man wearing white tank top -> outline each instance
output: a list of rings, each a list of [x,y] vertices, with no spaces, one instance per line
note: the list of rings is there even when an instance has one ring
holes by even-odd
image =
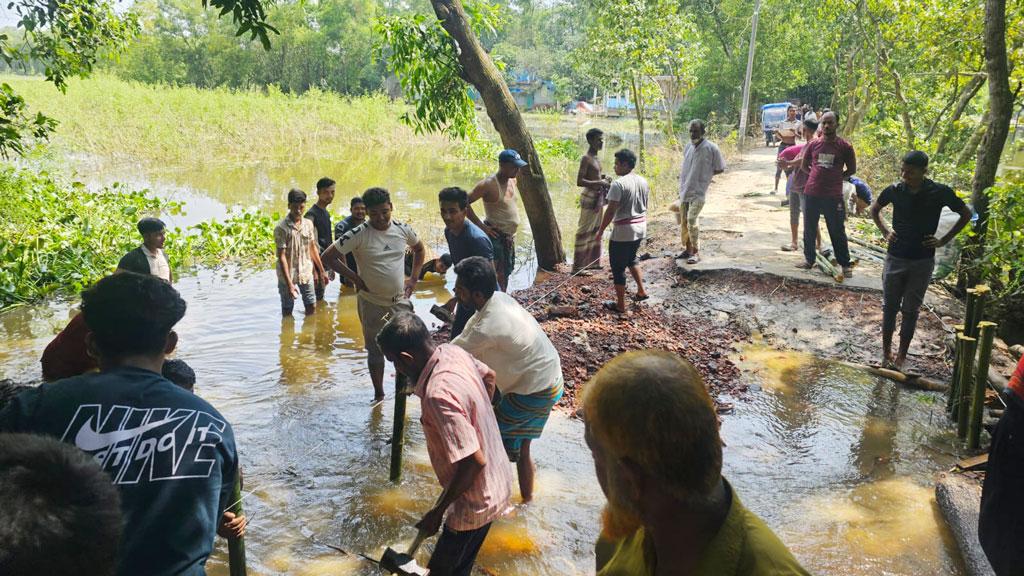
[[[484,231],[491,240],[494,254],[494,263],[500,289],[507,292],[508,279],[514,269],[515,261],[515,248],[514,239],[519,223],[519,218],[514,180],[522,167],[527,165],[518,152],[507,148],[498,155],[499,168],[497,172],[476,184],[468,198],[469,204],[467,217]],[[472,203],[482,198],[486,220],[481,221],[473,209]]]

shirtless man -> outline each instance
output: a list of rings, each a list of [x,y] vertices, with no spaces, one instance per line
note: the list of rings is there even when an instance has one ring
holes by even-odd
[[[499,167],[497,172],[481,181],[474,187],[468,198],[469,203],[467,217],[490,237],[493,248],[494,262],[500,289],[507,292],[508,279],[513,270],[515,262],[515,252],[514,237],[519,224],[519,216],[516,201],[514,180],[522,167],[527,165],[518,152],[511,149],[505,149],[498,156]],[[482,199],[486,219],[481,221],[472,206],[477,199]]]
[[[576,184],[582,188],[580,198],[580,214],[576,236],[573,263],[573,274],[585,269],[600,269],[601,243],[594,238],[600,225],[602,216],[602,208],[606,203],[605,196],[610,186],[610,179],[602,175],[598,153],[604,146],[603,132],[597,128],[592,128],[586,134],[589,149],[581,159]]]

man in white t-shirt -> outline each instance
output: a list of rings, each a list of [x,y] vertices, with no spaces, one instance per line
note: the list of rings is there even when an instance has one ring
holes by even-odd
[[[646,235],[646,216],[649,193],[649,186],[646,179],[633,172],[637,161],[636,155],[628,149],[622,149],[615,153],[614,171],[619,177],[611,186],[606,198],[608,202],[601,225],[596,235],[599,242],[609,224],[614,224],[608,247],[609,263],[613,278],[616,300],[603,303],[605,308],[621,313],[625,313],[625,271],[627,267],[638,286],[633,300],[640,301],[648,299],[644,288],[636,256],[641,243]]]
[[[552,409],[564,393],[560,359],[557,351],[533,316],[512,297],[505,293],[496,291],[496,274],[490,260],[475,256],[462,259],[455,267],[457,277],[455,292],[460,304],[476,310],[461,333],[451,343],[464,349],[496,372],[495,383],[500,395],[495,412],[504,447],[511,461],[516,462],[521,494],[524,502],[532,501],[535,469],[530,453],[531,441],[539,438]]]
[[[413,307],[409,299],[420,276],[425,256],[425,247],[411,227],[391,218],[392,204],[388,191],[382,188],[370,188],[362,196],[368,216],[367,221],[346,232],[321,254],[323,265],[333,268],[357,288],[357,308],[363,332],[368,365],[375,394],[373,404],[377,404],[384,399],[383,381],[385,358],[375,338],[390,316],[402,310],[412,311]],[[413,248],[412,275],[406,278],[404,264],[406,246]],[[348,267],[343,257],[350,253],[355,257],[358,273]]]
[[[774,132],[780,139],[777,152],[777,156],[781,156],[784,150],[790,147],[795,146],[802,129],[802,122],[796,119],[796,109],[795,105],[790,104],[787,110],[787,118],[779,123],[776,127]],[[777,165],[774,187],[771,194],[777,194],[779,182],[781,175],[784,170],[781,165]],[[783,206],[789,205],[784,199]],[[790,170],[786,170],[787,177],[789,176]]]

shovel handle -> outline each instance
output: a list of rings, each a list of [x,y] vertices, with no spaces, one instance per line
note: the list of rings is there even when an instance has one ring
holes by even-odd
[[[417,553],[418,549],[425,540],[427,536],[426,532],[419,530],[417,534],[407,551],[407,556],[413,556]]]

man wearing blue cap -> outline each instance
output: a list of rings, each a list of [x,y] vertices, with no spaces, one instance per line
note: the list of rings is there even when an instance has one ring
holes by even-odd
[[[126,271],[156,276],[168,282],[172,282],[172,274],[167,257],[163,250],[165,239],[165,233],[166,227],[163,221],[154,217],[141,218],[136,227],[143,238],[143,244],[129,252],[119,260],[116,272],[122,272]]]
[[[505,149],[498,156],[499,167],[496,173],[479,182],[468,196],[469,205],[467,217],[490,237],[493,249],[494,262],[499,286],[502,291],[507,291],[508,279],[514,269],[515,261],[515,252],[514,237],[519,225],[519,219],[514,181],[521,168],[528,165],[516,150]],[[485,213],[485,220],[481,221],[474,211],[472,205],[477,199],[482,199]]]

